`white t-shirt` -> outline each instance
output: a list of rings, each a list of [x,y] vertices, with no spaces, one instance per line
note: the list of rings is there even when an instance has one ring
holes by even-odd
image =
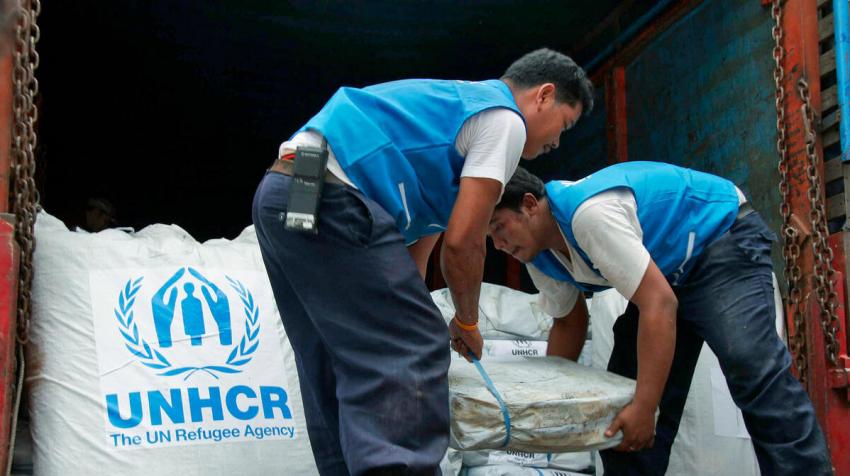
[[[502,190],[517,168],[526,138],[526,130],[522,118],[514,111],[504,108],[492,108],[481,112],[468,119],[462,127],[455,141],[455,149],[465,160],[460,177],[490,178],[499,181],[502,185]],[[305,131],[297,134],[289,140],[281,144],[278,157],[295,151],[298,146],[320,147],[323,138],[317,131]],[[357,188],[342,169],[329,145],[329,154],[327,167],[330,172],[348,185]]]
[[[579,282],[616,288],[626,299],[630,299],[639,286],[650,261],[649,253],[642,243],[643,232],[637,214],[637,206],[633,193],[628,188],[615,188],[593,196],[580,205],[573,217],[572,228],[576,241],[603,276],[596,274],[589,264],[585,262],[561,232],[570,253],[571,261],[558,251],[552,252],[572,276]],[[529,274],[540,293],[538,299],[542,310],[551,316],[558,318],[563,317],[571,311],[581,291],[572,284],[554,279],[546,275],[529,262],[527,266]],[[742,192],[736,187],[740,205],[746,201]]]

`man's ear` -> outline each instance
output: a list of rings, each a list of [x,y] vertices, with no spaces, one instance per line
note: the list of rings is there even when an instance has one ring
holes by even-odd
[[[539,206],[539,202],[535,196],[531,193],[524,193],[522,201],[522,209],[532,215],[537,213]]]
[[[555,96],[556,88],[553,83],[545,83],[537,87],[537,92],[535,98],[535,103],[538,107],[546,105],[551,102],[555,102]]]

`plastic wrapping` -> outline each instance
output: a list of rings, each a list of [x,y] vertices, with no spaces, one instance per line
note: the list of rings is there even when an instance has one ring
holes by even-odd
[[[528,294],[501,286],[486,283],[482,283],[479,299],[479,329],[483,337],[488,340],[519,340],[546,341],[553,322],[551,317],[542,312],[537,303],[537,296]],[[448,289],[444,288],[431,293],[432,298],[447,322],[454,316],[455,309]]]
[[[467,476],[586,476],[586,473],[580,473],[567,470],[557,469],[544,469],[528,467],[523,467],[505,464],[506,465],[494,465],[475,467],[469,468],[465,474]]]
[[[503,466],[507,465],[534,468],[544,468],[568,470],[586,472],[593,472],[593,460],[589,451],[564,453],[535,453],[519,451],[465,451],[463,455],[463,464],[468,467],[495,465]]]
[[[488,283],[482,283],[480,291],[479,311],[480,317],[479,325],[484,340],[482,364],[487,369],[494,360],[510,361],[525,357],[545,357],[548,336],[553,319],[541,311],[537,303],[538,296]],[[450,448],[449,452],[463,454],[463,465],[466,471],[478,471],[478,467],[486,466],[498,474],[538,474],[537,469],[565,470],[585,473],[593,471],[593,459],[590,451],[564,453],[486,450],[459,451]],[[447,322],[454,316],[454,309],[448,289],[443,289],[432,292],[432,297]],[[579,360],[581,364],[590,366],[592,342],[587,340]],[[467,365],[459,356],[453,354],[454,358]]]
[[[569,452],[612,447],[619,443],[621,435],[606,439],[604,432],[615,416],[633,398],[635,381],[584,366],[558,357],[524,358],[514,361],[490,360],[485,363],[486,370],[507,406],[510,416],[510,439],[505,447],[507,431],[500,405],[483,382],[475,367],[461,360],[453,359],[449,374],[451,421],[451,447],[459,450],[506,449],[533,452]]]

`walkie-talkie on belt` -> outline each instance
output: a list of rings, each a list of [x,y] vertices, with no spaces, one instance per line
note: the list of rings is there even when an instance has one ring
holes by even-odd
[[[318,234],[318,215],[328,156],[327,142],[324,138],[321,147],[298,146],[296,150],[291,184],[289,189],[289,193],[285,224],[286,230]]]

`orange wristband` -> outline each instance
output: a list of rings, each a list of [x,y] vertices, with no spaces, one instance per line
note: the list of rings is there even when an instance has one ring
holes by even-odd
[[[455,322],[456,326],[463,330],[468,331],[472,331],[477,329],[478,328],[478,324],[477,322],[473,324],[470,325],[462,323],[459,319],[455,318]]]

